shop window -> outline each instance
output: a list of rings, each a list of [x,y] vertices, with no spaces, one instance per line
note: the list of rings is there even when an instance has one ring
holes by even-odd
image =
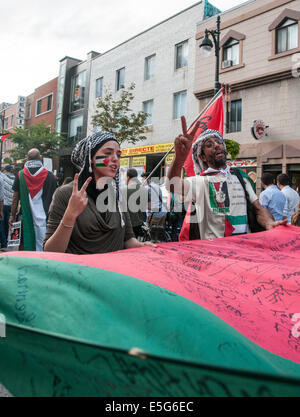
[[[291,165],[287,165],[287,173],[291,181],[291,187],[295,189],[299,186],[300,186],[300,164],[289,164]]]
[[[269,172],[273,175],[274,182],[276,185],[277,177],[278,175],[282,173],[282,165],[278,164],[279,165],[263,165],[262,169],[262,173]]]
[[[230,111],[227,112],[227,133],[241,132],[242,128],[242,100],[231,101]]]
[[[119,91],[120,89],[125,87],[125,68],[122,68],[116,71],[116,91]]]
[[[182,91],[175,94],[174,95],[174,103],[173,118],[174,120],[178,119],[182,116],[186,116],[187,110],[187,93],[186,91]]]
[[[185,41],[181,43],[176,45],[175,48],[175,54],[176,58],[175,67],[177,69],[188,66],[188,41]]]
[[[154,55],[150,56],[145,59],[145,75],[144,79],[147,80],[151,80],[149,79],[154,78],[155,72],[155,60],[156,56]]]
[[[149,100],[145,102],[143,102],[143,112],[147,114],[147,119],[146,119],[144,124],[147,125],[152,125],[152,121],[153,107],[153,100]]]
[[[72,77],[71,88],[71,112],[81,109],[84,107],[84,100],[86,84],[86,71],[82,71],[82,72]]]

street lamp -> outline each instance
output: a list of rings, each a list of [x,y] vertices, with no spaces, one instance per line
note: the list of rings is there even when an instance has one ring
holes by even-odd
[[[217,29],[215,30],[210,30],[206,29],[205,32],[205,36],[200,46],[200,50],[203,55],[206,56],[210,55],[211,51],[213,47],[213,44],[209,37],[210,34],[212,36],[215,48],[216,64],[215,78],[215,82],[214,93],[217,94],[220,88],[219,77],[219,64],[220,42],[220,15],[218,15],[217,20]]]

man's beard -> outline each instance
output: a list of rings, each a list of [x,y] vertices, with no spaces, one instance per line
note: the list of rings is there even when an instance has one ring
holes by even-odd
[[[215,169],[219,169],[224,167],[225,165],[226,167],[226,156],[224,153],[224,157],[221,159],[216,160],[215,156],[211,156],[207,161],[208,162],[208,166],[213,168]]]

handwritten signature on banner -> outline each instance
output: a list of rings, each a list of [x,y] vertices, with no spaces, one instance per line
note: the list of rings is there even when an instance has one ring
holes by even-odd
[[[217,316],[256,344],[273,353],[300,364],[300,319],[299,315],[300,297],[300,240],[299,227],[283,226],[270,231],[256,234],[205,241],[159,244],[157,248],[140,248],[102,255],[87,255],[80,257],[73,255],[43,253],[30,256],[84,265],[116,272],[151,283],[182,296],[203,307]]]
[[[296,362],[300,364],[300,320],[298,314],[300,302],[300,236],[297,228],[283,227],[259,234],[206,241],[198,241],[170,244],[160,244],[157,249],[150,249],[143,251],[132,250],[126,253],[119,253],[117,266],[113,261],[113,255],[109,254],[105,259],[99,259],[99,267],[111,269],[116,272],[128,274],[160,286],[185,297],[207,309],[218,316],[258,345],[274,353]]]

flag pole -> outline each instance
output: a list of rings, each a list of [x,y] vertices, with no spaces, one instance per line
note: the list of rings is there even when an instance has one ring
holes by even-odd
[[[222,87],[209,102],[200,113],[191,125],[189,129],[190,130],[191,128],[199,118],[209,107],[218,97],[222,91]]]
[[[192,129],[191,128],[195,123],[209,107],[218,97],[222,91],[222,87],[217,93],[209,102],[200,113],[191,125],[189,129],[188,130]],[[152,171],[147,178],[143,181],[142,185],[145,185],[148,179],[151,178],[152,175],[159,167],[164,161],[167,157],[173,150],[175,147],[175,145],[174,144],[171,148],[164,156],[161,160]]]

